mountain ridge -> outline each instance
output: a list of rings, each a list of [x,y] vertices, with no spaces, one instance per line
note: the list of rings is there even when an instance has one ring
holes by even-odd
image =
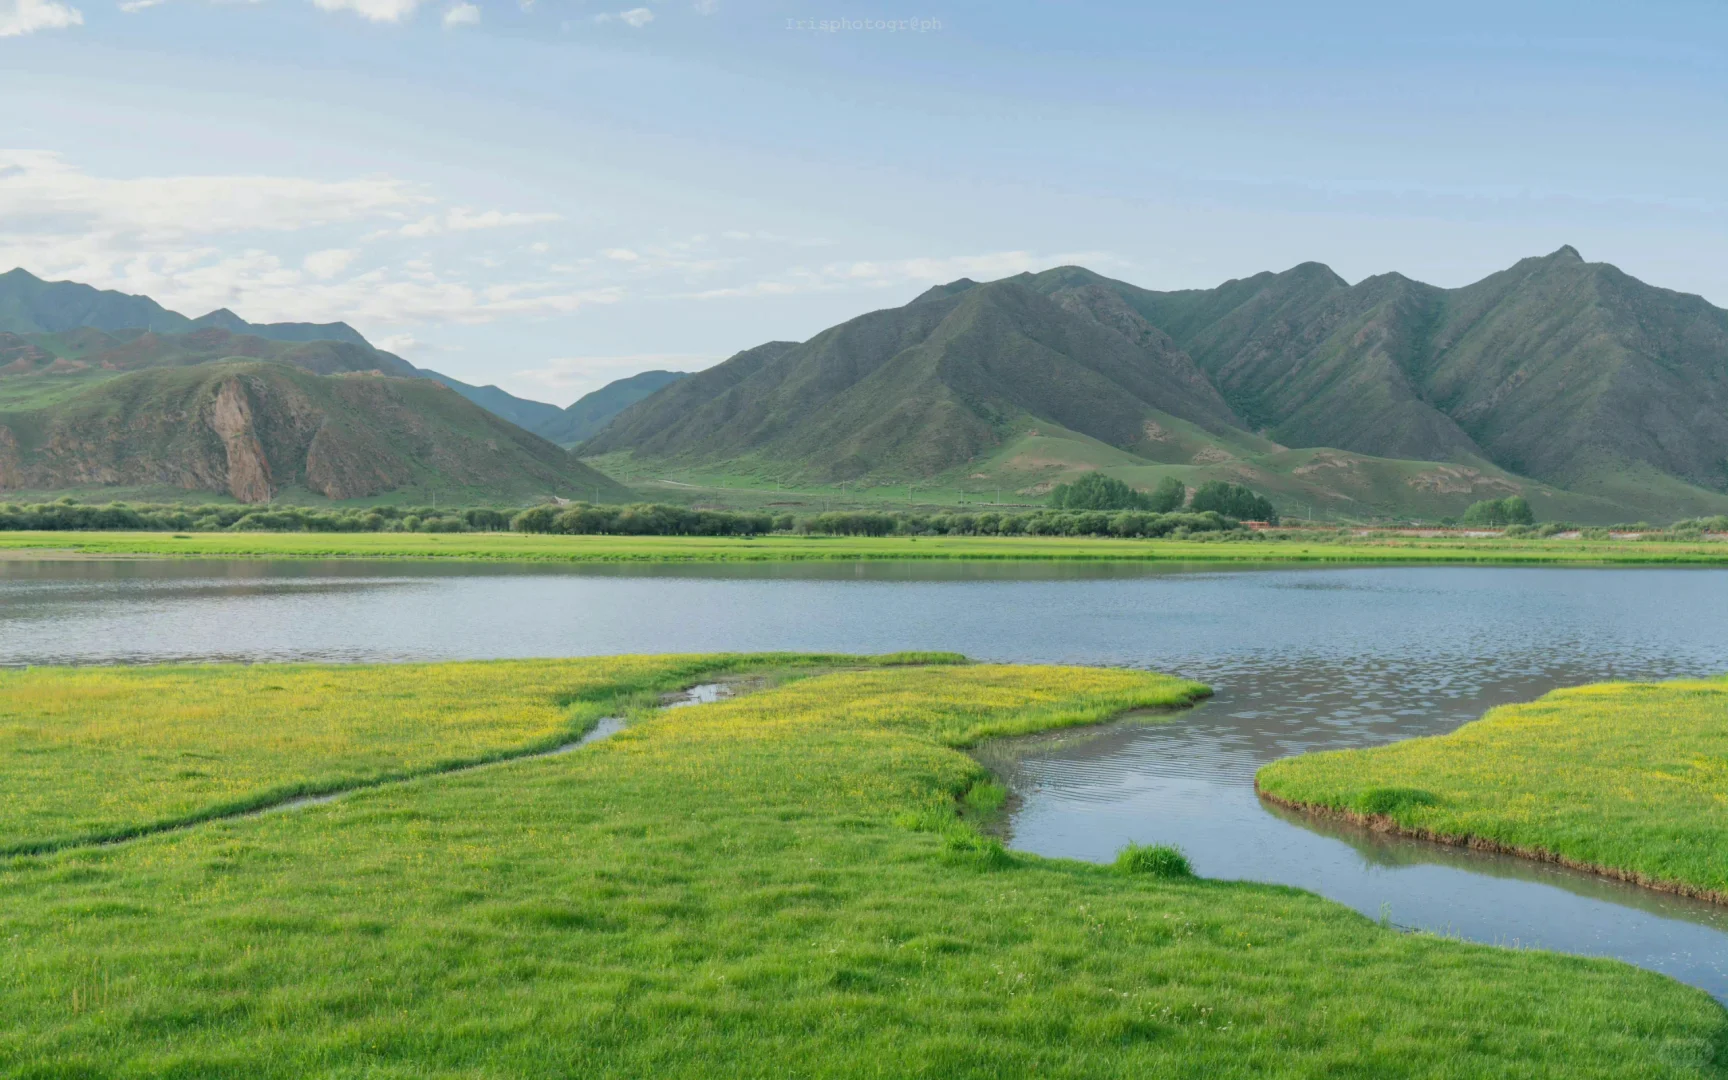
[[[698,468],[730,463],[772,478],[821,483],[952,480],[1043,422],[1151,461],[1178,464],[1146,434],[1170,416],[1225,442],[1189,450],[1214,462],[1275,451],[1241,449],[1241,436],[1256,436],[1271,445],[1470,470],[1500,469],[1512,485],[1553,486],[1630,514],[1721,512],[1728,500],[1728,313],[1695,296],[1651,286],[1565,246],[1452,290],[1386,272],[1352,284],[1314,261],[1201,289],[1157,293],[1071,265],[979,284],[966,278],[928,289],[903,306],[867,313],[799,343],[776,343],[743,353],[635,404],[577,450],[586,457]]]

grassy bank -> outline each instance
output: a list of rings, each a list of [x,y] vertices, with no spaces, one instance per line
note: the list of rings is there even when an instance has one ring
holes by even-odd
[[[658,714],[579,752],[368,790],[297,812],[227,820],[115,845],[0,860],[0,1076],[490,1077],[1319,1076],[1717,1076],[1728,1016],[1702,993],[1617,963],[1476,946],[1386,930],[1339,906],[1287,888],[1201,881],[1009,854],[967,825],[985,774],[959,747],[984,737],[1098,720],[1130,707],[1182,704],[1201,688],[1145,672],[970,665],[820,673],[725,703]],[[406,727],[450,693],[422,667],[424,693],[394,703]],[[330,674],[330,668],[263,669],[293,693]]]
[[[1281,802],[1356,818],[1386,828],[1568,863],[1659,887],[1728,902],[1728,680],[1719,679],[1648,684],[1612,683],[1555,691],[1533,703],[1501,707],[1447,736],[1415,739],[1380,748],[1309,754],[1266,765],[1257,776],[1261,792]]]
[[[0,554],[26,558],[32,552],[63,555],[293,558],[380,558],[536,562],[722,562],[840,560],[1092,560],[1239,563],[1367,563],[1728,565],[1728,544],[1715,542],[1379,538],[1220,541],[1018,537],[878,537],[765,536],[761,537],[560,536],[499,533],[420,534],[416,533],[230,533],[0,532]]]

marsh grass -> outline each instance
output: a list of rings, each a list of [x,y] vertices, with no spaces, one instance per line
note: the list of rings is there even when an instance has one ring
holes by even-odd
[[[1119,852],[1114,862],[1115,868],[1124,873],[1149,875],[1154,877],[1170,879],[1192,878],[1194,874],[1188,858],[1180,848],[1169,845],[1143,845],[1131,843]]]
[[[1728,900],[1728,679],[1652,683],[1608,683],[1555,691],[1534,702],[1500,707],[1449,735],[1411,740],[1377,748],[1308,754],[1272,763],[1261,769],[1256,781],[1264,794],[1289,803],[1386,819],[1407,831],[1493,846],[1606,871],[1642,882]]]
[[[0,671],[0,855],[39,852],[74,844],[117,840],[314,796],[539,753],[575,740],[603,716],[646,716],[659,706],[662,694],[705,680],[747,673],[766,683],[861,661],[843,656],[768,654],[749,657],[718,655],[392,665],[318,665],[35,668]],[[906,653],[871,660],[878,665],[956,663],[964,658],[944,653]]]
[[[0,860],[0,1076],[23,1077],[955,1077],[1715,1077],[1727,1017],[1705,994],[1615,962],[1503,950],[1388,932],[1345,908],[1290,888],[1158,877],[1010,852],[966,824],[963,804],[990,779],[959,747],[987,732],[1080,721],[1126,706],[1173,706],[1195,698],[1196,685],[1139,671],[979,665],[816,672],[731,701],[655,713],[583,751],[373,789],[299,812],[216,822],[125,844]],[[523,670],[522,687],[557,683]]]

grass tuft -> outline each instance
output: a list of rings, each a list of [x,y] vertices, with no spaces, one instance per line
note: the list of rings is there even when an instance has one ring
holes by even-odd
[[[1114,863],[1115,868],[1123,873],[1149,876],[1167,879],[1184,879],[1194,877],[1192,867],[1184,852],[1180,848],[1169,845],[1142,845],[1131,843],[1119,852]]]

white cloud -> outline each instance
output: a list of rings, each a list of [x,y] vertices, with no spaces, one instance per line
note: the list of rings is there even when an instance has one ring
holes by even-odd
[[[720,6],[718,0],[696,0],[692,7],[698,14],[709,15],[718,11]]]
[[[446,28],[451,28],[479,23],[481,18],[480,8],[474,3],[458,3],[446,10],[442,20],[443,24]]]
[[[537,213],[490,211],[478,212],[463,208],[454,208],[441,215],[430,215],[403,226],[397,231],[402,236],[414,238],[432,236],[448,231],[460,232],[558,222],[562,220],[562,214],[542,212]]]
[[[350,11],[369,21],[378,22],[400,22],[414,13],[425,0],[313,0],[314,5],[321,10],[332,12]]]
[[[336,248],[317,251],[306,256],[302,261],[303,268],[315,277],[321,279],[333,278],[347,268],[359,254],[355,249]]]
[[[609,259],[622,262],[635,262],[640,260],[641,256],[633,250],[625,248],[613,248],[604,250],[602,254]]]
[[[110,179],[87,174],[51,151],[0,150],[0,222],[8,224],[31,217],[84,232],[130,232],[157,239],[242,230],[279,231],[347,221],[387,211],[397,211],[432,201],[403,182],[385,176],[339,181],[248,175],[211,175]]]
[[[1123,259],[1104,251],[1037,255],[1020,250],[976,255],[832,263],[819,267],[796,267],[779,276],[742,285],[712,289],[694,294],[699,299],[775,296],[817,292],[885,288],[917,284],[940,284],[964,277],[987,280],[1074,263],[1095,266],[1123,265]]]
[[[407,333],[398,333],[372,339],[372,343],[378,348],[384,351],[400,354],[412,348],[418,344],[417,340],[413,334]]]
[[[346,229],[370,230],[361,241],[393,240],[400,231],[390,220],[432,209],[425,219],[452,233],[557,219],[557,215],[445,209],[412,185],[384,176],[337,182],[266,176],[175,176],[122,179],[90,175],[52,152],[0,150],[0,267],[20,266],[40,275],[146,295],[191,315],[226,306],[254,320],[355,321],[372,325],[460,322],[558,315],[620,300],[625,290],[602,280],[475,282],[438,269],[434,251],[359,274],[351,273],[358,246],[306,243]],[[448,264],[473,274],[473,260],[459,255]],[[278,244],[295,246],[293,255],[268,249]],[[493,279],[508,270],[480,271]]]
[[[641,28],[654,20],[654,13],[645,6],[616,13],[602,13],[594,16],[593,21],[597,23],[607,23],[615,21],[623,22],[633,28]]]
[[[644,353],[627,355],[552,358],[535,368],[516,371],[499,383],[512,392],[530,396],[541,394],[560,400],[573,400],[612,381],[651,370],[698,371],[713,365],[722,358],[703,354],[667,353]]]
[[[83,16],[78,9],[54,0],[0,0],[0,37],[22,36],[41,30],[62,29],[83,24]]]
[[[127,14],[136,13],[157,6],[165,2],[165,0],[126,0],[118,4],[119,10]]]

